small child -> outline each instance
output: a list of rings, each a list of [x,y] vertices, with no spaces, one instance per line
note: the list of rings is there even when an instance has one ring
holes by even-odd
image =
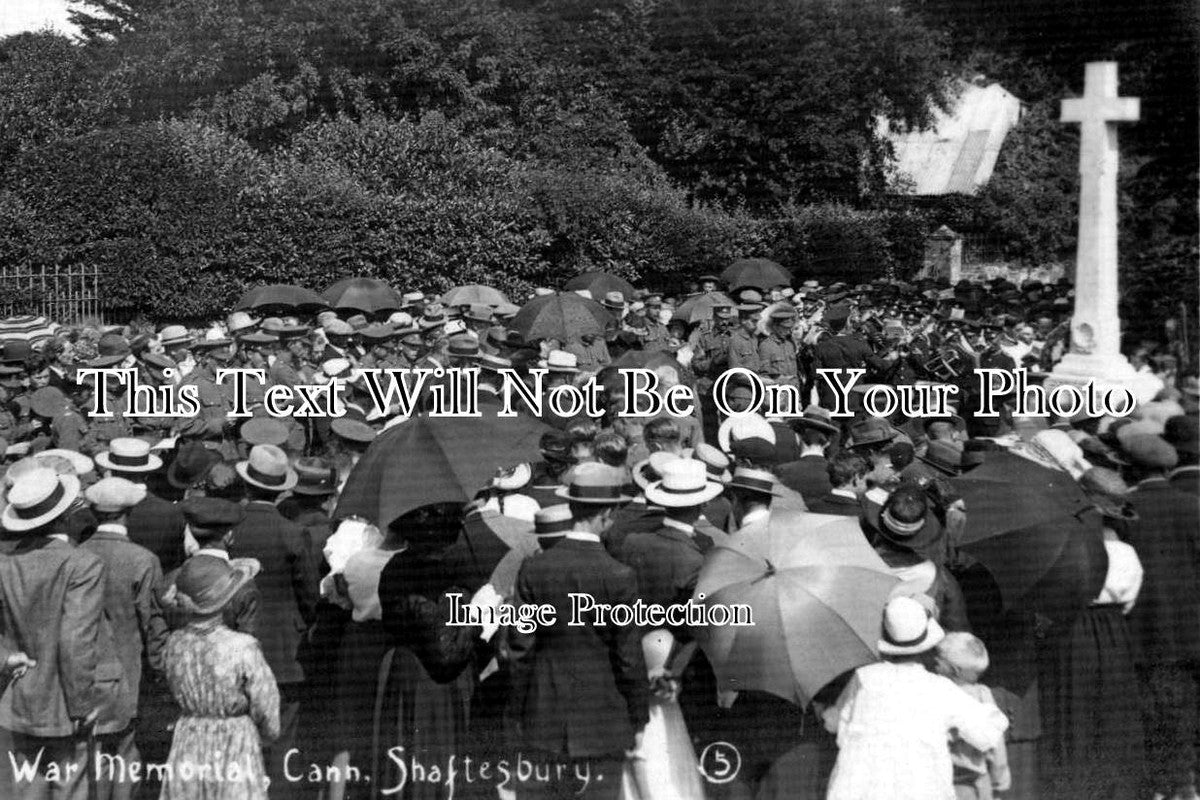
[[[954,784],[958,800],[991,800],[996,792],[1007,791],[1012,785],[1005,744],[1002,740],[986,752],[956,738],[951,743],[951,757],[954,768]],[[989,688],[978,682],[989,665],[988,651],[981,640],[967,632],[949,632],[937,646],[935,666],[937,673],[950,679],[970,697],[1000,713]]]
[[[885,609],[879,651],[886,660],[859,668],[835,705],[823,713],[826,728],[837,735],[839,751],[825,800],[956,800],[948,740],[951,733],[985,751],[1001,742],[1008,723],[1003,714],[971,698],[948,679],[928,671],[935,658],[934,649],[944,636],[943,630],[918,601],[904,596],[891,599]]]

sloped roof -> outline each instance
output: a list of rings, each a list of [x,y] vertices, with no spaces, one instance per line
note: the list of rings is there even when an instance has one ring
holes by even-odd
[[[1021,102],[997,83],[984,86],[964,83],[950,113],[935,112],[936,123],[930,130],[887,134],[895,149],[897,174],[904,181],[895,187],[897,191],[915,195],[974,194],[989,181],[1005,137],[1020,118]]]

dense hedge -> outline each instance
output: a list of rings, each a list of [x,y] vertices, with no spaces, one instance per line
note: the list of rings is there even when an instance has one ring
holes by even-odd
[[[240,139],[194,123],[176,122],[117,126],[25,151],[9,168],[6,192],[0,192],[0,265],[9,266],[95,264],[101,267],[105,300],[112,309],[158,318],[199,318],[222,312],[250,285],[291,281],[319,289],[346,275],[375,275],[401,286],[441,290],[458,283],[485,282],[521,295],[537,284],[557,285],[569,275],[589,269],[606,269],[671,290],[742,255],[766,255],[794,269],[798,275],[866,279],[897,265],[889,227],[893,214],[831,206],[794,208],[771,220],[690,205],[680,190],[633,171],[554,170],[474,145],[438,114],[427,114],[420,122],[346,118],[311,125],[287,148],[264,155]]]

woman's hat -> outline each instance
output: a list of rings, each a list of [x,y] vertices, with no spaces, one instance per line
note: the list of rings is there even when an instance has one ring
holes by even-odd
[[[502,491],[515,491],[528,485],[532,477],[532,471],[530,463],[520,463],[514,466],[498,469],[491,481],[491,488]]]
[[[895,597],[887,603],[883,615],[882,634],[878,644],[880,653],[886,655],[914,655],[933,649],[945,636],[943,629],[922,604],[910,597]]]
[[[88,367],[99,368],[108,367],[120,363],[133,354],[129,344],[125,338],[118,334],[104,334],[97,343],[98,356],[88,362]]]
[[[40,467],[18,477],[5,498],[8,504],[0,515],[0,526],[11,532],[23,532],[40,528],[56,519],[66,512],[79,495],[80,487],[79,479],[73,475],[56,473],[53,469]]]
[[[130,437],[118,437],[110,441],[108,450],[95,455],[95,462],[101,468],[116,472],[131,473],[147,473],[157,471],[162,465],[161,458],[151,452],[151,444],[141,439]]]
[[[540,537],[561,536],[573,528],[574,521],[568,504],[562,503],[539,509],[534,516],[534,534]]]
[[[764,495],[783,496],[774,475],[768,471],[749,467],[737,467],[734,471],[731,480],[725,485],[725,489],[737,489],[754,492]]]
[[[703,505],[722,493],[724,489],[723,485],[709,480],[707,470],[702,462],[689,458],[676,458],[661,466],[662,479],[646,487],[645,494],[648,502],[666,508],[683,508]]]
[[[253,486],[271,491],[280,492],[291,489],[296,485],[298,478],[296,471],[291,467],[285,452],[275,445],[261,444],[251,447],[248,459],[237,463],[235,468],[244,481]]]
[[[941,535],[940,526],[931,517],[928,511],[928,502],[922,488],[914,484],[903,484],[896,489],[879,506],[874,502],[866,502],[865,514],[867,523],[875,529],[881,539],[894,546],[906,550],[917,551],[935,542]],[[906,494],[913,498],[917,494],[922,502],[909,504],[912,508],[921,510],[920,519],[908,519],[893,508],[895,501]]]
[[[1131,489],[1116,471],[1102,467],[1093,467],[1085,472],[1079,479],[1079,484],[1097,511],[1109,518],[1131,520],[1136,519],[1137,515],[1130,501]]]
[[[338,474],[336,469],[324,459],[316,457],[299,458],[294,466],[297,474],[297,482],[291,492],[296,495],[325,496],[336,494],[338,486]]]
[[[708,443],[698,443],[695,448],[692,457],[704,463],[710,480],[723,484],[729,481],[731,477],[730,468],[730,461],[727,455]]]
[[[556,496],[568,501],[582,504],[613,505],[628,503],[633,498],[623,493],[625,475],[623,470],[598,463],[590,462],[579,465],[575,470],[570,484],[555,491]]]
[[[222,558],[206,555],[197,555],[188,559],[180,569],[168,581],[162,596],[163,603],[194,615],[210,615],[219,612],[243,586],[250,582],[259,571],[261,565],[254,559],[233,559],[228,562]]]
[[[601,304],[606,308],[616,310],[623,310],[625,307],[625,300],[624,296],[621,292],[613,291],[606,294]]]

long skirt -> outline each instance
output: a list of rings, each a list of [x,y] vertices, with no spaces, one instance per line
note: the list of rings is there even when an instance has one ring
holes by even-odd
[[[1079,614],[1069,629],[1046,640],[1039,656],[1043,738],[1042,766],[1046,784],[1045,796],[1067,800],[1077,798],[1117,800],[1141,796],[1145,780],[1142,711],[1132,643],[1124,615],[1118,605],[1094,606]]]

